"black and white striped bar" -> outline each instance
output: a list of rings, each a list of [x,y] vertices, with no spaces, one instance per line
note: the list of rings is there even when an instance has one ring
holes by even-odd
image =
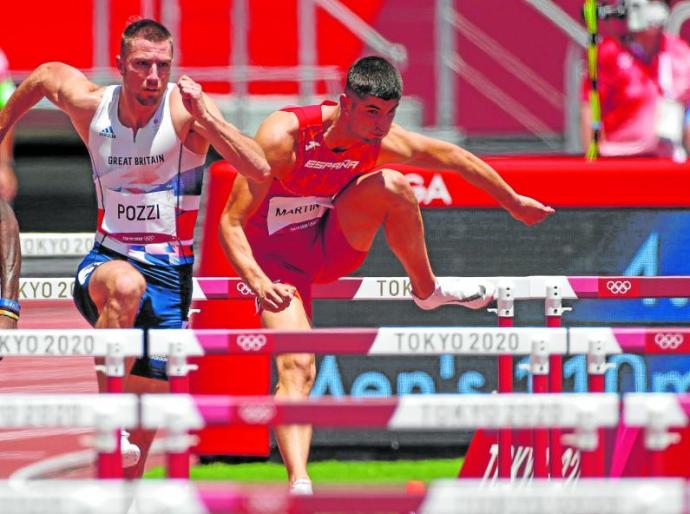
[[[383,428],[393,430],[451,430],[481,428],[536,428],[545,427],[590,429],[616,426],[619,419],[619,402],[617,394],[549,394],[535,395],[516,393],[499,395],[412,395],[384,398],[317,398],[297,401],[263,397],[194,396],[182,395],[142,395],[142,425],[145,429],[172,426],[192,430],[205,426],[234,424],[253,425],[310,424],[321,427],[358,428]]]
[[[125,357],[138,357],[143,355],[143,331],[139,329],[19,329],[17,330],[0,330],[0,356],[61,356],[65,357],[84,356],[106,356],[115,354]]]
[[[686,513],[688,487],[682,479],[646,479],[590,480],[583,479],[569,484],[557,481],[533,481],[527,485],[499,481],[490,485],[478,481],[450,480],[432,482],[426,493],[407,493],[402,488],[332,487],[324,486],[316,490],[313,496],[288,495],[285,489],[269,486],[255,487],[224,483],[193,483],[179,480],[134,482],[116,481],[42,481],[23,483],[0,482],[0,503],[6,512],[68,514],[123,514],[134,504],[138,514],[277,513],[355,512],[364,513],[380,512],[403,513],[414,511],[424,514],[636,514],[653,512],[659,514],[682,514]]]

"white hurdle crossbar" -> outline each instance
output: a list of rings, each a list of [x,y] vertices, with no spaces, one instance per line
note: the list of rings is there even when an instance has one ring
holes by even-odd
[[[112,394],[103,395],[87,394],[53,395],[35,394],[31,395],[13,394],[1,394],[0,399],[0,428],[46,428],[89,427],[97,430],[94,445],[98,453],[97,472],[99,478],[118,478],[122,476],[122,464],[120,452],[120,429],[125,428],[133,428],[139,425],[139,403],[136,395]]]
[[[574,300],[584,298],[630,299],[630,298],[690,296],[690,276],[599,277],[595,276],[526,276],[522,277],[472,277],[495,283],[499,291],[508,291],[512,300],[544,300],[559,307],[552,307],[560,312],[561,300]],[[411,300],[411,287],[408,277],[345,277],[331,284],[315,284],[313,298],[318,299],[369,300]],[[193,282],[193,300],[229,299],[252,299],[254,295],[248,286],[240,278],[216,277],[196,277]],[[71,300],[74,281],[73,277],[59,278],[20,278],[19,300]]]
[[[142,329],[20,329],[16,330],[0,330],[0,356],[63,357],[87,356],[94,357],[104,357],[104,365],[96,366],[97,371],[102,372],[107,376],[107,391],[117,393],[122,392],[125,372],[125,358],[130,357],[140,357],[144,355],[144,334]]]
[[[18,329],[16,330],[0,330],[0,356],[38,356],[71,357],[80,356],[105,357],[117,354],[128,357],[141,357],[143,353],[143,331],[139,329]]]
[[[378,512],[434,514],[549,514],[557,513],[580,514],[634,514],[652,512],[660,514],[684,514],[688,505],[688,487],[682,479],[622,479],[616,480],[582,479],[574,483],[538,480],[519,485],[501,480],[488,486],[478,481],[440,480],[432,482],[426,492],[410,493],[399,487],[322,487],[312,496],[289,495],[283,488],[241,486],[229,483],[194,483],[182,480],[152,481],[103,481],[85,480],[39,481],[26,483],[0,482],[0,503],[7,512],[50,512],[54,514],[73,514],[89,512],[104,514],[121,514],[134,506],[140,514],[185,514],[294,512],[307,513],[350,512],[369,513]]]
[[[570,436],[570,444],[586,452],[584,458],[599,445],[598,432],[600,428],[617,426],[619,417],[619,402],[617,394],[553,394],[535,395],[514,393],[502,395],[410,395],[388,398],[323,398],[300,401],[276,399],[272,397],[246,397],[167,395],[142,395],[142,427],[150,429],[167,428],[171,442],[168,448],[168,472],[170,478],[188,478],[188,452],[190,440],[187,436],[188,431],[214,425],[242,424],[257,425],[308,424],[323,427],[356,428],[384,428],[390,430],[428,430],[441,431],[482,428],[492,429],[503,428],[529,429],[551,427],[576,429]]]
[[[57,258],[68,257],[81,257],[87,254],[92,248],[94,241],[94,233],[20,233],[20,244],[22,257],[26,258],[45,257]]]

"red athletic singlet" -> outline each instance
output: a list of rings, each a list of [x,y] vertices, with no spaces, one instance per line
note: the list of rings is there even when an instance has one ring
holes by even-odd
[[[331,281],[352,271],[360,265],[366,254],[351,248],[340,229],[335,215],[330,215],[335,197],[358,176],[370,172],[375,166],[381,145],[361,144],[338,153],[331,151],[323,141],[324,130],[321,105],[283,109],[296,115],[299,121],[295,166],[292,172],[280,180],[275,178],[263,203],[247,223],[245,229],[255,257],[258,263],[271,279],[292,284],[298,288],[309,314],[311,310],[311,283]],[[337,105],[333,102],[324,102],[325,105]]]

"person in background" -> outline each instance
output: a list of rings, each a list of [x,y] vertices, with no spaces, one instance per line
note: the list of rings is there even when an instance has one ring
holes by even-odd
[[[611,33],[602,38],[598,48],[598,87],[600,95],[602,119],[602,132],[599,147],[601,156],[659,156],[683,162],[687,159],[686,148],[690,137],[688,108],[690,104],[690,47],[681,39],[663,30],[669,15],[669,8],[666,2],[655,0],[624,0],[628,11],[625,19],[610,19],[604,23]],[[591,108],[589,102],[590,83],[588,78],[583,81],[581,104],[581,129],[584,148],[588,147],[591,140]]]

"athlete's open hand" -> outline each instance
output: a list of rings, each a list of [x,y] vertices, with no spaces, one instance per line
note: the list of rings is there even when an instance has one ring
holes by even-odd
[[[182,75],[178,80],[177,85],[180,91],[182,100],[184,106],[196,120],[200,120],[209,114],[208,112],[204,98],[203,91],[201,85],[186,75]]]
[[[266,282],[260,286],[256,292],[261,307],[270,312],[279,312],[287,308],[297,291],[293,285],[270,282]]]
[[[532,198],[518,194],[516,203],[508,208],[511,215],[516,219],[527,225],[533,225],[541,222],[556,211],[552,208],[544,205],[540,202]]]

